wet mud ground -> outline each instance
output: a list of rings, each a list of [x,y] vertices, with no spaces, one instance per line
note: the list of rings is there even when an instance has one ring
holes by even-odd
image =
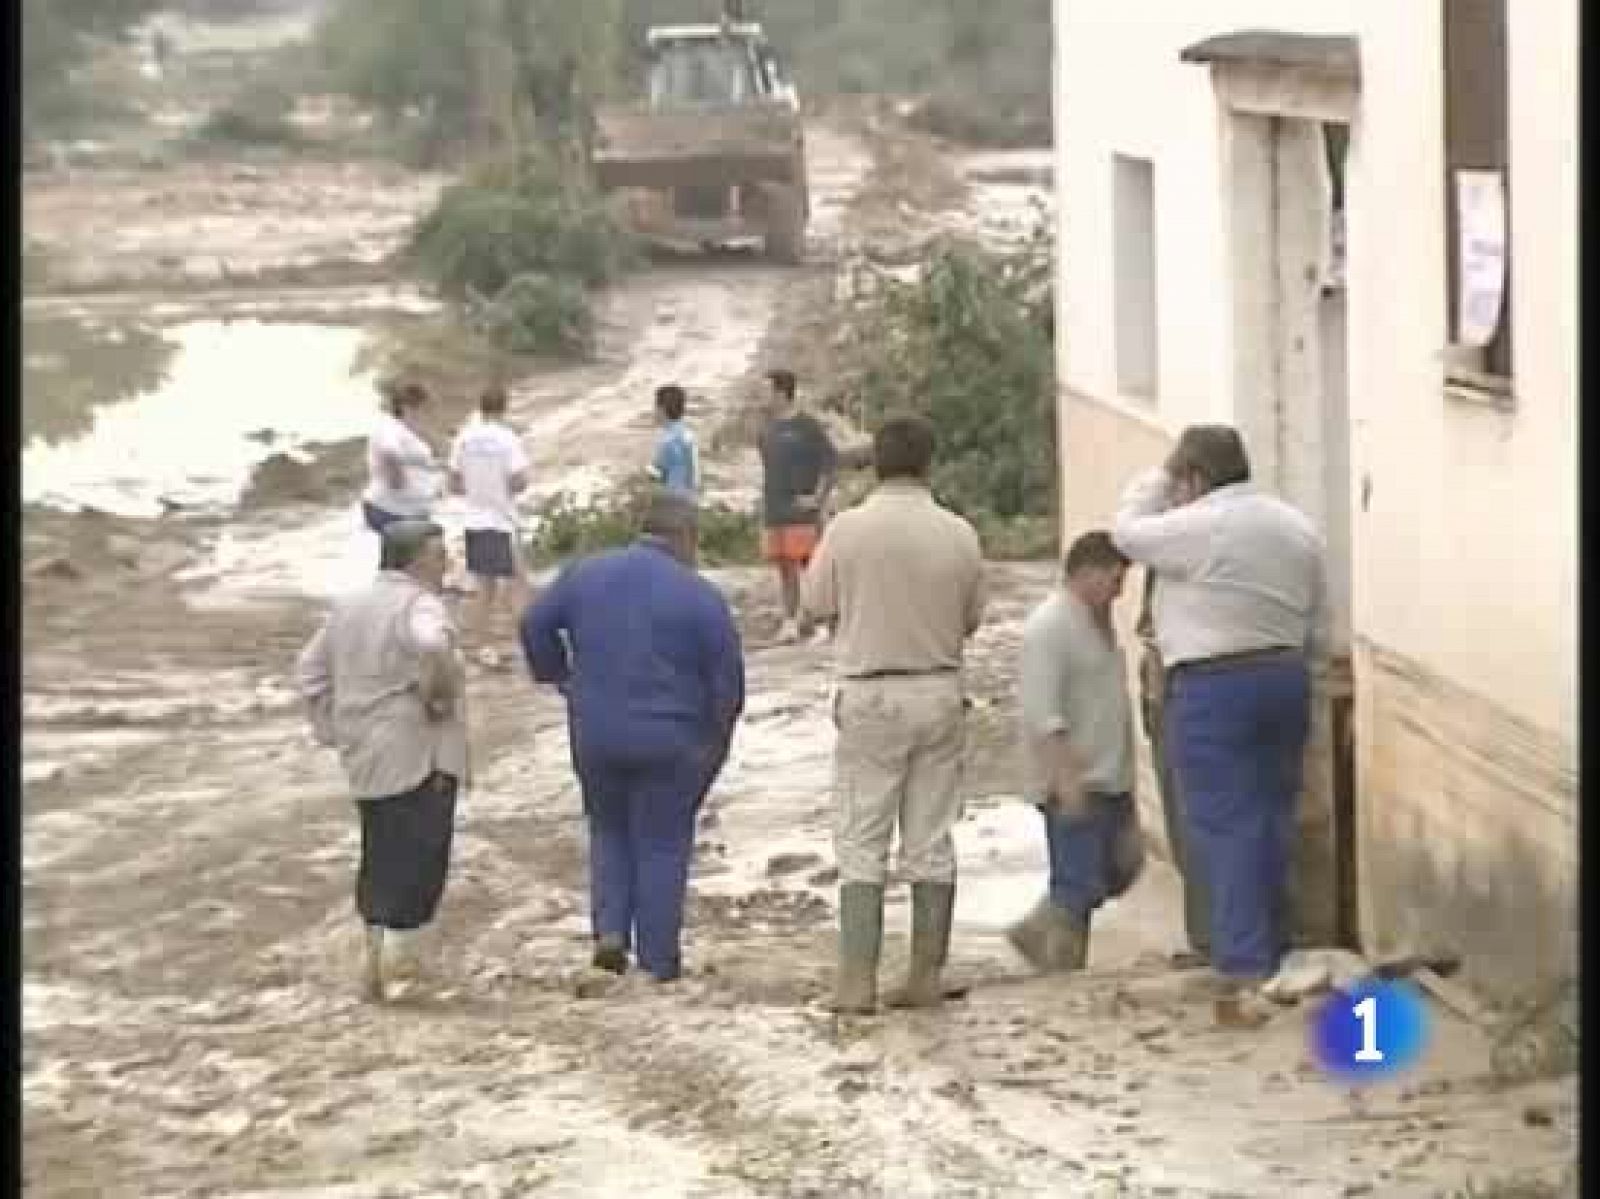
[[[1433,1043],[1415,1076],[1356,1096],[1317,1074],[1306,1047],[1306,1008],[1284,1010],[1257,1036],[1214,1031],[1195,975],[1165,965],[1179,937],[1177,882],[1160,861],[1098,922],[1089,972],[1071,980],[1027,980],[1001,935],[1044,885],[1039,817],[1018,800],[1011,746],[1012,680],[1021,620],[1051,585],[1051,566],[995,564],[992,615],[972,648],[968,811],[958,830],[961,888],[950,972],[976,983],[970,997],[941,1011],[840,1022],[823,1011],[833,952],[827,649],[773,645],[775,585],[759,570],[718,571],[746,633],[751,700],[732,758],[702,820],[688,916],[685,981],[579,1000],[573,982],[588,953],[584,838],[559,699],[515,673],[473,673],[469,698],[475,781],[463,804],[438,938],[446,994],[380,1009],[358,1002],[352,887],[357,831],[334,758],[311,746],[288,682],[292,663],[349,551],[354,514],[341,502],[186,520],[28,514],[24,721],[24,1170],[33,1197],[682,1196],[1433,1196],[1521,1169],[1555,1174],[1573,1158],[1576,1092],[1570,1081],[1492,1089],[1483,1034],[1435,1007]],[[632,469],[648,446],[647,387],[671,373],[695,388],[703,436],[739,415],[760,368],[808,303],[824,302],[839,247],[887,218],[856,203],[886,190],[858,133],[822,128],[811,139],[820,216],[811,269],[787,272],[743,263],[676,264],[627,280],[607,299],[600,361],[527,381],[513,392],[513,419],[528,436],[540,492],[604,488]],[[749,500],[754,460],[735,440],[709,454],[713,490]],[[890,901],[884,980],[901,968],[908,916],[903,890]]]

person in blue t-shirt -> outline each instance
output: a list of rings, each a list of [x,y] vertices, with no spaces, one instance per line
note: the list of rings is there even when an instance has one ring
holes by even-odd
[[[668,384],[656,389],[655,408],[663,426],[649,470],[650,475],[668,491],[698,501],[701,484],[698,447],[694,434],[684,420],[687,398],[684,388],[675,384]]]

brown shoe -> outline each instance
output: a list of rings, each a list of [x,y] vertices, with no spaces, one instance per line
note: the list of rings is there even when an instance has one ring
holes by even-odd
[[[1235,1031],[1253,1031],[1261,1028],[1268,1023],[1271,1017],[1271,1010],[1256,990],[1239,990],[1217,998],[1213,1005],[1214,1023],[1220,1028]]]

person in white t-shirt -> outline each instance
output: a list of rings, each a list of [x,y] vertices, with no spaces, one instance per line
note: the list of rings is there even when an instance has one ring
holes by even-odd
[[[363,497],[363,517],[368,528],[380,535],[386,526],[400,519],[427,519],[431,514],[437,486],[434,452],[420,432],[420,415],[430,399],[427,392],[420,384],[380,384],[384,400],[383,411],[368,440],[369,485]]]
[[[492,646],[494,616],[502,598],[513,625],[530,598],[518,540],[520,525],[515,500],[527,488],[529,461],[520,438],[504,421],[508,400],[502,387],[490,387],[481,398],[479,415],[456,435],[449,461],[451,491],[466,498],[465,531],[466,563],[476,585],[476,597],[468,622],[483,647],[479,657],[485,666],[498,666],[502,658]]]

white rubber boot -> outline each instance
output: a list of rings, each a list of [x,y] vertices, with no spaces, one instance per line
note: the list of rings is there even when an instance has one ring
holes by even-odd
[[[380,926],[366,925],[364,931],[362,978],[362,997],[369,1002],[382,1003],[385,999],[384,971],[383,966],[384,931]]]

